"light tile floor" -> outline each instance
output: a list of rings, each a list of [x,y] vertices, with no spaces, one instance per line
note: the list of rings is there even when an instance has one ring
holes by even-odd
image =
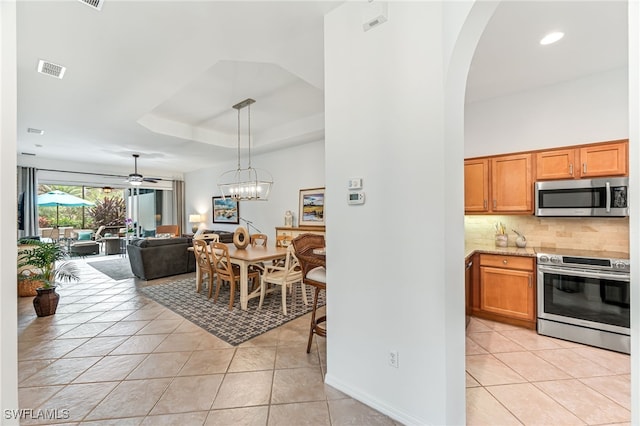
[[[473,317],[467,329],[466,348],[467,394],[467,425],[630,425],[630,357],[627,355],[539,335],[534,331]]]
[[[30,297],[19,299],[19,395],[21,408],[50,411],[58,420],[22,418],[21,424],[143,425],[398,425],[394,421],[323,383],[326,364],[324,338],[315,338],[311,355],[305,353],[309,318],[304,316],[236,347],[229,345],[158,304],[137,293],[136,287],[159,284],[167,279],[146,282],[132,279],[114,281],[78,259],[82,278],[78,283],[65,284],[59,290],[61,301],[57,315],[36,319]],[[473,317],[467,331],[467,425],[630,425],[630,363],[629,356],[538,335],[532,331]]]
[[[141,425],[398,425],[393,420],[323,383],[326,367],[325,338],[315,338],[311,354],[306,354],[309,316],[303,316],[237,347],[233,347],[137,292],[136,287],[161,283],[167,279],[146,282],[132,279],[114,281],[80,260],[76,260],[81,270],[81,281],[62,285],[58,291],[61,296],[57,314],[43,318],[36,318],[30,297],[19,298],[19,402],[21,408],[35,410],[22,419],[21,424]],[[58,419],[32,419],[47,410],[47,415]]]

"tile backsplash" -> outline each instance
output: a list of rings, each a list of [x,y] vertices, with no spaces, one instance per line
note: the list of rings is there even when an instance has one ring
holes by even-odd
[[[513,229],[524,235],[527,240],[527,247],[545,247],[612,251],[629,253],[629,218],[551,218],[545,217],[510,215],[506,216],[494,215],[466,215],[465,220],[465,243],[470,244],[487,244],[495,241],[495,223],[500,222],[506,225],[507,233],[509,237],[508,246],[515,246],[516,235]]]

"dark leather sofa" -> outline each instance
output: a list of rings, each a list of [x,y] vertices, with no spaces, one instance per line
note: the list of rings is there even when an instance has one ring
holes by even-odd
[[[132,271],[135,276],[141,279],[148,280],[195,271],[195,258],[192,252],[187,249],[192,245],[190,239],[183,237],[178,237],[174,238],[151,239],[135,238],[127,245],[127,251]]]

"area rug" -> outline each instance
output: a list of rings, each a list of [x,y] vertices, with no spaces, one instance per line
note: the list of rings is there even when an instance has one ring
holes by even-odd
[[[104,274],[115,280],[121,280],[134,277],[130,265],[128,258],[117,257],[119,258],[106,260],[90,262],[86,263]]]
[[[294,319],[311,311],[313,299],[313,287],[306,286],[307,296],[309,304],[305,307],[302,297],[300,284],[295,286],[296,292],[294,296],[287,294],[287,309],[288,315],[284,315],[282,311],[280,289],[276,289],[273,293],[266,295],[262,308],[258,311],[259,297],[249,300],[247,311],[240,310],[239,294],[237,290],[233,309],[228,311],[229,291],[229,285],[224,285],[221,290],[218,301],[214,303],[213,298],[208,299],[206,287],[200,294],[195,291],[195,277],[179,279],[169,283],[138,288],[140,292],[197,325],[217,337],[235,346]],[[325,304],[324,292],[321,292],[318,305],[321,306]]]

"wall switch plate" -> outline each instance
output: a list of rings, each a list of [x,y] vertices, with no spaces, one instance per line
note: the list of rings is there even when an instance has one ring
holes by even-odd
[[[361,189],[362,187],[362,178],[350,178],[348,182],[348,189],[350,190]]]
[[[395,368],[399,368],[399,356],[398,351],[394,350],[393,350],[389,352],[389,357],[388,361],[390,366]]]

